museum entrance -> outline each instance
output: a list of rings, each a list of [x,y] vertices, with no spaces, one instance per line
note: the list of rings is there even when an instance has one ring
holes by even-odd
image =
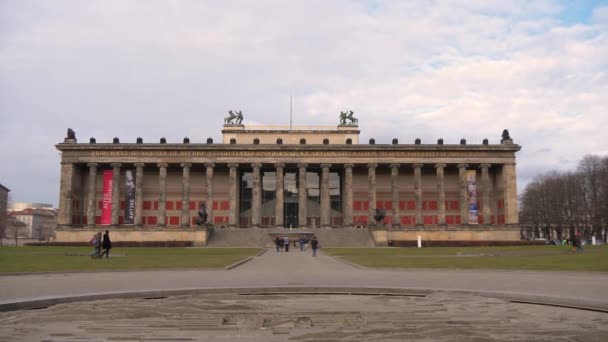
[[[294,228],[298,227],[298,203],[296,202],[285,202],[284,205],[284,227],[287,228]]]

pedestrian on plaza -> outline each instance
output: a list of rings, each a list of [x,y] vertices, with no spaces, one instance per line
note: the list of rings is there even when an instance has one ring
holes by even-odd
[[[103,234],[103,239],[102,246],[104,250],[99,257],[102,258],[105,253],[107,259],[108,257],[109,259],[109,252],[112,247],[111,241],[109,236],[109,232],[110,231],[106,230],[104,236]]]
[[[282,246],[283,242],[282,239],[281,239],[277,236],[274,241],[274,242],[276,246],[276,252],[280,252],[280,250]]]
[[[312,250],[312,256],[315,257],[316,257],[317,251],[319,244],[319,242],[316,237],[317,236],[313,236],[311,241],[310,242]]]
[[[284,247],[285,252],[289,252],[289,242],[290,242],[288,237],[286,235],[283,239]]]
[[[299,240],[300,250],[303,251],[304,251],[304,247],[307,241],[306,240],[304,236],[301,236]]]
[[[91,258],[100,258],[101,249],[102,245],[102,236],[101,232],[97,232],[90,241],[90,245],[94,246],[94,251],[91,255]]]

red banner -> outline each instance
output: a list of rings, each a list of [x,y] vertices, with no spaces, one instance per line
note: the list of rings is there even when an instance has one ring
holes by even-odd
[[[112,209],[112,202],[113,174],[113,170],[104,170],[103,177],[103,197],[102,202],[101,225],[111,225]]]

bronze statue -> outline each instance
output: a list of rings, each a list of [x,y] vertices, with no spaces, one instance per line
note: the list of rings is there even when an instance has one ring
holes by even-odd
[[[504,129],[502,135],[502,139],[505,140],[511,139],[509,133],[507,129]]]
[[[224,118],[224,124],[229,125],[241,125],[243,120],[243,116],[241,111],[235,111],[231,110],[228,112],[229,116]],[[232,121],[234,120],[235,122]]]
[[[354,114],[352,110],[348,110],[350,111],[341,112],[339,117],[340,119],[340,125],[357,125],[359,120],[352,115]],[[346,122],[347,119],[351,122],[347,124]]]
[[[67,139],[76,139],[75,134],[75,132],[70,128],[68,128],[67,131]]]

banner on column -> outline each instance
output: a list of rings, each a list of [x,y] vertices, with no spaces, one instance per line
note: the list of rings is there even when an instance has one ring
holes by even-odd
[[[112,199],[113,177],[113,170],[104,170],[103,175],[103,196],[102,201],[101,224],[104,225],[111,225],[112,209]]]
[[[468,170],[466,173],[467,195],[468,211],[468,224],[478,224],[478,212],[477,199],[476,176],[476,170]]]
[[[126,170],[125,175],[125,206],[124,219],[123,224],[134,224],[135,206],[135,182],[133,170]]]

